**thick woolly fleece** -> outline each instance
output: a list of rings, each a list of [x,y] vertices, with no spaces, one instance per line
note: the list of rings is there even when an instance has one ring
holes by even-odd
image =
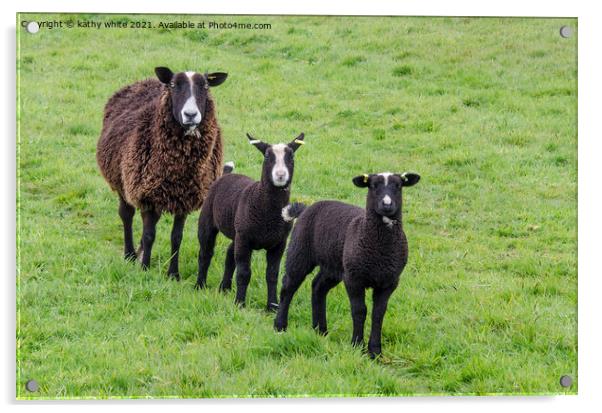
[[[173,118],[168,88],[156,79],[148,79],[125,87],[113,95],[106,105],[102,131],[97,148],[97,161],[103,175],[111,187],[129,204],[143,210],[152,208],[158,213],[165,212],[184,215],[200,208],[211,185],[221,174],[223,153],[221,132],[215,114],[215,105],[210,96],[207,101],[207,107],[201,123],[196,131],[190,134]]]

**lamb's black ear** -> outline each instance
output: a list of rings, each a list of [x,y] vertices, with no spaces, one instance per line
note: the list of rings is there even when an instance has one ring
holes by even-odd
[[[364,188],[369,186],[369,183],[370,175],[366,174],[365,174],[358,176],[354,177],[352,181],[357,187]]]
[[[221,72],[213,72],[215,73],[210,73],[206,75],[209,86],[214,87],[219,85],[223,83],[226,79],[228,75],[227,73]]]
[[[256,139],[253,137],[248,133],[247,134],[247,138],[248,138],[250,143],[254,146],[261,152],[264,154],[270,145],[260,140]]]
[[[293,150],[294,153],[300,146],[301,146],[305,144],[304,139],[304,133],[301,133],[300,135],[287,145]]]
[[[399,176],[401,177],[403,183],[402,185],[406,187],[412,186],[418,183],[420,179],[420,175],[415,173],[407,172],[405,172]]]
[[[165,67],[155,67],[155,72],[159,80],[164,84],[168,84],[170,83],[172,79],[174,74],[173,73],[169,68]]]

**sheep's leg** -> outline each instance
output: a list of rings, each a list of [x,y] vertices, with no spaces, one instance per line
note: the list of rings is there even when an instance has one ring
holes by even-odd
[[[200,289],[205,287],[208,270],[214,253],[215,242],[218,232],[217,228],[204,222],[201,214],[201,219],[198,230],[198,237],[200,246],[198,262],[199,270],[196,283],[195,288]]]
[[[365,291],[364,286],[346,283],[345,284],[350,302],[353,324],[352,345],[360,345],[363,343],[364,327],[367,311],[365,303]]]
[[[161,215],[153,209],[142,210],[143,229],[142,242],[142,252],[141,263],[144,270],[148,269],[150,265],[151,254],[156,232],[156,225]]]
[[[132,224],[133,218],[135,214],[135,208],[127,203],[120,195],[119,214],[122,220],[124,233],[124,258],[128,261],[132,261],[136,259],[136,252],[134,247],[133,238]]]
[[[328,292],[340,282],[340,278],[337,278],[332,274],[326,272],[321,268],[319,272],[314,279],[312,283],[312,327],[322,334],[327,334],[326,305],[326,299]]]
[[[236,277],[237,289],[235,302],[241,306],[245,306],[247,288],[251,277],[251,269],[250,264],[252,252],[251,246],[241,238],[237,236],[235,240],[235,253]]]
[[[184,226],[187,216],[186,214],[175,214],[174,219],[171,235],[171,256],[170,263],[168,271],[168,276],[172,277],[179,281],[180,280],[179,269],[179,251],[182,239]]]
[[[285,331],[288,324],[288,313],[291,302],[294,295],[308,274],[313,270],[314,266],[303,259],[293,261],[293,256],[295,255],[289,248],[286,265],[287,270],[282,282],[282,286],[280,292],[280,301],[277,314],[274,323],[274,328],[278,331]]]
[[[286,246],[286,241],[267,251],[266,257],[267,261],[266,277],[267,291],[267,311],[277,311],[278,307],[277,291],[278,277],[281,260]]]
[[[231,290],[232,282],[233,275],[235,270],[235,260],[234,255],[235,247],[235,243],[236,242],[232,241],[229,246],[227,250],[224,271],[223,278],[219,287],[220,291],[227,291]]]
[[[371,332],[368,345],[368,349],[370,357],[373,358],[381,354],[381,340],[382,324],[387,307],[388,301],[396,286],[384,289],[373,289],[373,304],[372,315]]]

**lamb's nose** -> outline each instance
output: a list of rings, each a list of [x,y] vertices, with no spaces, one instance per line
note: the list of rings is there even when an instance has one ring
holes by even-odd
[[[283,171],[278,171],[277,170],[276,175],[279,178],[283,178],[285,176],[285,172]]]
[[[197,113],[196,111],[184,111],[184,115],[188,118],[192,118],[196,117]]]

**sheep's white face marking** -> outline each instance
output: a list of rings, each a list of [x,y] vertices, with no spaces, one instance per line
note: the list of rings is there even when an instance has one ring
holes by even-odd
[[[286,144],[276,144],[271,147],[275,157],[275,163],[271,171],[272,181],[274,185],[280,187],[285,186],[288,182],[290,174],[285,162],[285,154]]]
[[[385,195],[383,199],[384,206],[385,205],[390,205],[392,201],[389,195]]]
[[[189,130],[194,128],[202,121],[202,116],[199,109],[197,104],[196,99],[194,92],[194,83],[192,78],[195,74],[195,72],[186,71],[185,73],[187,77],[189,85],[190,90],[190,94],[182,107],[181,113],[181,117],[183,124],[189,127]]]
[[[384,177],[384,185],[387,186],[388,184],[388,180],[392,173],[388,172],[383,172],[385,173],[380,173],[379,175]]]

